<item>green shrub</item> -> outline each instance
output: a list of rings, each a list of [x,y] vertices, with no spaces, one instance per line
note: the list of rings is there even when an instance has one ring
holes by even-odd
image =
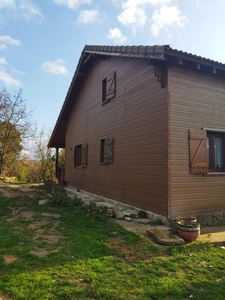
[[[144,210],[140,210],[138,213],[138,217],[141,218],[147,218],[147,212]]]
[[[70,197],[64,194],[56,194],[52,196],[52,197],[49,201],[49,206],[59,208],[67,208],[72,207],[70,208],[78,207],[83,205],[83,201],[79,198],[75,197]]]
[[[98,205],[94,202],[90,202],[89,204],[84,205],[84,210],[87,216],[92,219],[103,220],[107,220],[107,208],[103,206]]]

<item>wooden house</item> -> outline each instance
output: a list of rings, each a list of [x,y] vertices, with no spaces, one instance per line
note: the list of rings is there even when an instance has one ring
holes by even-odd
[[[65,170],[65,180],[68,185],[110,198],[132,206],[171,218],[181,215],[193,215],[219,213],[225,215],[225,64],[173,49],[169,45],[157,46],[92,46],[86,45],[83,50],[48,146],[57,149],[65,148],[66,157]]]

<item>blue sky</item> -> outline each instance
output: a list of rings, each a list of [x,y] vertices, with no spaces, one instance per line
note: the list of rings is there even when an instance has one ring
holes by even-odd
[[[224,16],[225,8],[225,0],[79,0],[0,0],[0,88],[6,87],[9,92],[13,93],[21,88],[28,107],[35,107],[34,118],[39,128],[43,127],[53,129],[64,100],[82,51],[85,44],[94,45],[155,45],[168,44],[173,48],[225,63],[225,20]]]

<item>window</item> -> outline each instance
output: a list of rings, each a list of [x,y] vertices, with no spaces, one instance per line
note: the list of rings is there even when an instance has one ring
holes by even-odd
[[[116,73],[115,71],[111,73],[108,76],[102,80],[102,104],[103,104],[107,103],[110,99],[114,98],[116,93]]]
[[[111,164],[113,161],[113,148],[114,140],[115,139],[106,137],[107,138],[104,138],[100,139],[100,164]]]
[[[77,145],[74,148],[74,167],[78,167],[83,168],[87,167],[87,144],[85,143]]]
[[[225,157],[225,144],[224,146],[225,140],[225,135],[221,133],[212,132],[208,132],[207,135],[207,145],[208,163],[208,167],[209,171],[219,172],[223,171],[224,173],[225,169],[224,159]]]
[[[190,172],[193,174],[207,173],[214,172],[225,172],[225,134],[223,133],[202,129],[204,130],[189,130],[189,143],[190,165]]]

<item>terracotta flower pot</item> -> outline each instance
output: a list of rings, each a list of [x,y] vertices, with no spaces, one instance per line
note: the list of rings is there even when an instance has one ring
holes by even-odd
[[[188,242],[192,242],[196,240],[197,240],[198,236],[199,238],[200,232],[200,225],[198,224],[192,225],[194,226],[189,225],[187,226],[183,225],[179,225],[179,221],[178,223],[178,232],[181,237],[182,238],[186,241]]]

